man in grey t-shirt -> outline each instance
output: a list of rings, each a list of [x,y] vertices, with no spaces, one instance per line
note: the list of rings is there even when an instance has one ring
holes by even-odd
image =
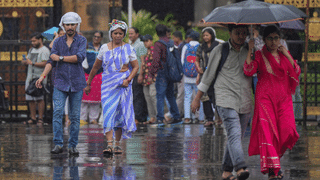
[[[252,105],[251,86],[252,78],[244,75],[243,68],[246,58],[250,58],[252,48],[254,47],[254,42],[252,39],[249,43],[249,49],[245,43],[248,32],[247,26],[241,25],[229,25],[228,27],[230,36],[229,45],[229,54],[221,70],[218,74],[214,86],[216,103],[216,107],[218,114],[222,120],[227,133],[227,146],[226,146],[222,163],[223,172],[222,177],[224,179],[233,179],[233,169],[237,172],[238,179],[247,179],[249,176],[249,172],[245,169],[247,168],[244,157],[244,153],[242,147],[241,140],[243,137],[249,120],[251,116]],[[196,97],[192,103],[192,110],[193,112],[199,109],[201,96],[207,91],[213,80],[221,57],[222,46],[224,45],[220,44],[212,50],[209,57],[207,69],[203,75],[201,82],[198,86],[198,91]]]
[[[36,33],[31,35],[32,48],[30,49],[26,58],[26,59],[22,60],[22,64],[27,65],[28,70],[27,73],[27,77],[25,83],[25,89],[27,89],[29,85],[31,80],[35,78],[39,78],[46,64],[46,61],[49,59],[50,51],[47,47],[43,45],[43,37],[40,33]],[[36,97],[31,96],[27,94],[26,95],[26,101],[28,101],[30,113],[30,119],[24,123],[27,124],[35,123],[42,124],[43,122],[43,117],[45,104],[44,101],[44,96]],[[37,122],[36,113],[36,105],[38,105],[38,120]],[[46,79],[45,81],[42,83],[46,83]]]

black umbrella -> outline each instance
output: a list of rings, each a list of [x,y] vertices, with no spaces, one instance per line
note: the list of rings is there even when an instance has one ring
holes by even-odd
[[[204,23],[225,24],[268,24],[284,22],[301,19],[307,17],[306,14],[294,6],[290,5],[273,4],[259,1],[251,0],[241,2],[219,7],[215,8],[211,13],[202,20]]]
[[[290,5],[273,4],[259,1],[251,0],[241,2],[219,7],[215,8],[211,13],[202,20],[204,23],[223,24],[245,24],[249,25],[258,24],[269,24],[285,22],[290,21],[299,20],[308,16],[303,12],[294,6]],[[252,57],[254,60],[254,50],[253,48]],[[251,37],[253,37],[252,32],[251,33]]]
[[[299,20],[295,20],[297,21],[293,21],[283,22],[279,23],[279,27],[282,29],[291,29],[298,30],[302,31],[300,30],[305,30],[305,26],[303,22]]]

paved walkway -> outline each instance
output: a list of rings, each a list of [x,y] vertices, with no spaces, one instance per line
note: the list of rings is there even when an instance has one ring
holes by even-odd
[[[121,141],[124,152],[122,155],[116,155],[112,157],[103,157],[102,151],[104,147],[104,137],[102,133],[102,127],[98,125],[87,125],[81,126],[78,149],[81,152],[79,157],[69,157],[65,148],[63,153],[59,155],[51,155],[50,151],[54,145],[52,141],[52,130],[51,125],[41,127],[34,125],[27,127],[24,124],[1,124],[0,129],[0,179],[6,180],[11,179],[21,179],[25,180],[32,179],[81,179],[85,180],[106,179],[126,179],[133,180],[138,179],[147,180],[170,179],[174,180],[185,179],[197,180],[198,179],[209,179],[220,180],[221,172],[221,162],[223,154],[223,149],[226,138],[222,128],[204,128],[201,124],[181,125],[174,128],[170,127],[160,128],[145,127],[141,126],[131,139]],[[284,180],[292,179],[303,180],[315,180],[320,179],[320,131],[305,131],[299,130],[301,137],[292,151],[287,151],[281,162],[285,175]],[[268,180],[267,176],[260,173],[259,156],[247,157],[248,168],[251,173],[249,180]],[[248,132],[243,142],[246,155],[249,142],[249,138],[250,132]],[[65,127],[65,142],[68,140],[68,129]],[[65,143],[64,147],[68,145]]]

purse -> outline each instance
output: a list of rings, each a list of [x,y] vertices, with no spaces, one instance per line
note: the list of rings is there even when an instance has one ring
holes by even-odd
[[[39,97],[45,94],[44,89],[45,88],[37,88],[35,84],[36,82],[39,78],[33,78],[30,82],[28,87],[26,91],[26,95],[27,94],[34,97]]]

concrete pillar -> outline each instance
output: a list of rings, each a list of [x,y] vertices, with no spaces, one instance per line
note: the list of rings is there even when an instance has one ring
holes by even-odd
[[[62,3],[62,15],[66,13],[66,12],[73,11],[79,14],[82,20],[81,26],[80,29],[84,36],[87,38],[88,42],[92,41],[93,32],[99,30],[97,31],[102,31],[104,34],[103,42],[107,42],[108,32],[108,26],[110,15],[109,7],[112,6],[112,0],[97,0],[93,1],[83,0],[63,0]],[[122,0],[115,0],[117,1],[116,5],[121,5]]]
[[[194,1],[194,15],[195,23],[198,23],[200,21],[211,12],[214,8],[215,2],[217,0],[198,0]]]
[[[235,0],[195,0],[194,3],[195,12],[194,14],[195,18],[195,22],[196,24],[200,21],[206,16],[213,10],[217,7],[226,5],[231,3],[235,3],[237,1]]]

